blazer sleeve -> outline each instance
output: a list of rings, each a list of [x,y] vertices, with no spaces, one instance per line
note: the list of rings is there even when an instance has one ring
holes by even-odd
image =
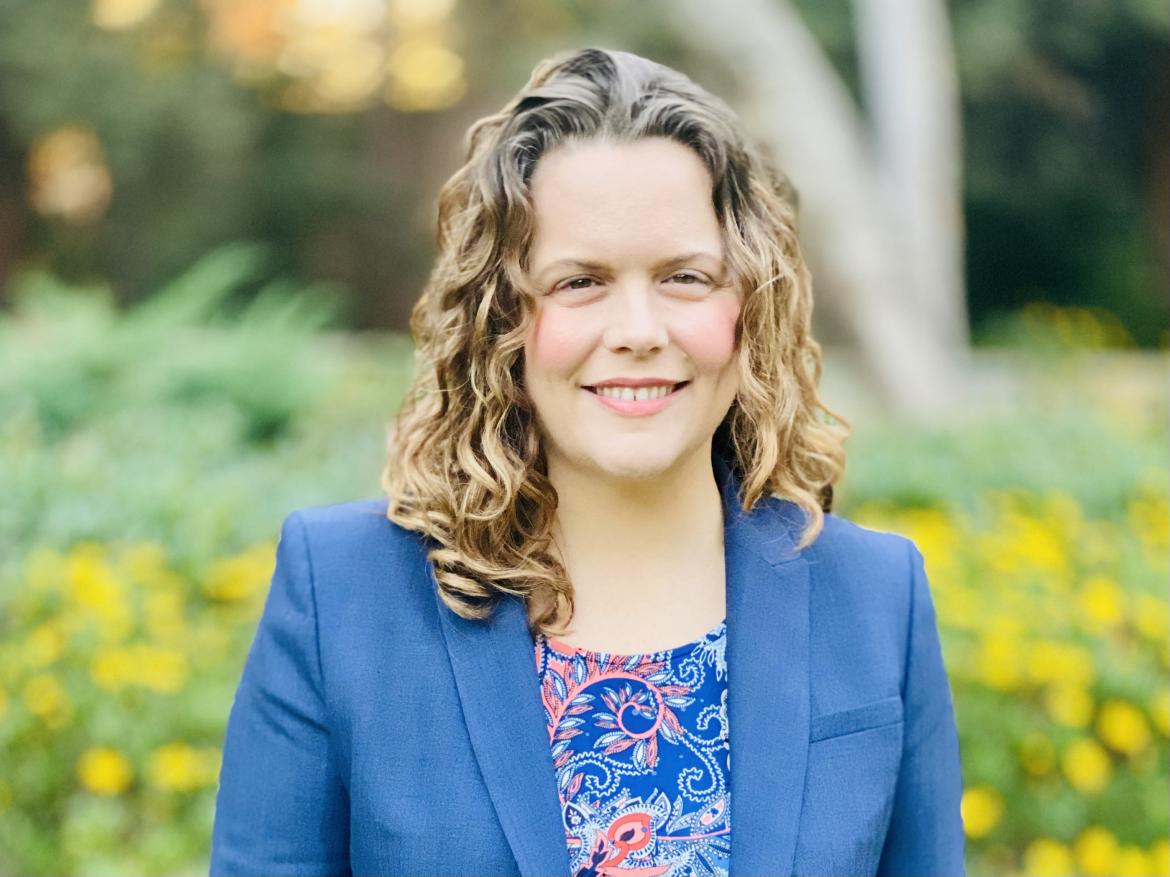
[[[330,736],[318,644],[317,615],[306,528],[299,512],[292,512],[283,523],[269,592],[228,718],[214,819],[210,865],[210,875],[349,875],[348,848],[349,801],[330,751]]]
[[[964,875],[964,833],[960,811],[962,784],[959,744],[949,683],[942,659],[935,612],[921,554],[912,542],[907,541],[911,579],[910,622],[902,693],[904,705],[904,744],[892,815],[877,873],[894,877]]]

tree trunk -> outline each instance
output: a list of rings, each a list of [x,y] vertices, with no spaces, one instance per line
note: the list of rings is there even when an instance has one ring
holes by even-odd
[[[905,214],[891,208],[888,184],[882,182],[883,165],[873,154],[867,129],[846,87],[797,13],[786,0],[746,0],[720,5],[717,14],[701,0],[672,0],[661,7],[682,38],[729,66],[742,91],[735,107],[746,125],[769,145],[800,194],[801,241],[820,293],[816,302],[849,330],[875,389],[893,412],[910,416],[934,416],[959,407],[966,334],[954,331],[953,316],[963,311],[952,301],[934,305],[931,296],[955,296],[954,284],[925,294],[914,278],[929,274],[926,268],[913,267],[923,257],[915,248],[925,240],[920,232],[904,235]],[[930,281],[952,269],[958,245],[948,241],[928,262],[946,265],[946,269],[929,268]],[[893,164],[901,169],[909,164],[900,160]],[[944,236],[951,222],[937,231]],[[923,107],[926,115],[937,108]]]
[[[905,266],[911,297],[924,322],[924,329],[954,349],[970,345],[963,274],[963,243],[961,141],[958,83],[945,6],[941,0],[854,0],[857,46],[864,100],[868,111],[887,210],[902,233],[909,257]]]

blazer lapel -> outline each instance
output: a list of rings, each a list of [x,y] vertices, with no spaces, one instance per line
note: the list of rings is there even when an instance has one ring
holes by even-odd
[[[715,460],[724,500],[727,613],[728,715],[730,739],[731,847],[729,877],[756,875],[791,875],[793,870],[807,765],[810,716],[810,588],[807,561],[794,551],[802,513],[793,502],[767,497],[748,515],[738,505],[739,482],[720,458]]]
[[[522,876],[569,875],[569,860],[546,721],[541,703],[534,650],[536,646],[528,629],[525,607],[516,599],[506,595],[488,622],[464,620],[439,601],[439,612],[468,732],[485,782],[502,827]],[[434,583],[433,568],[428,560],[432,587]]]
[[[793,552],[801,512],[792,502],[766,498],[748,515],[738,504],[739,481],[720,456],[712,455],[724,507],[724,534],[727,604],[728,721],[730,737],[731,843],[730,876],[792,874],[807,764],[810,712],[809,683],[809,578],[806,560]],[[513,597],[502,598],[489,622],[469,621],[454,614],[439,599],[436,586],[435,597],[468,732],[491,799],[522,876],[569,874],[569,860],[546,724],[540,701],[533,642],[523,605]],[[431,585],[435,587],[432,565],[427,562]]]

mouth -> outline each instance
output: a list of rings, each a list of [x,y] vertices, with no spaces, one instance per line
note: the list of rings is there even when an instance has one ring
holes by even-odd
[[[622,417],[640,417],[654,415],[671,405],[684,389],[690,384],[689,380],[671,385],[669,391],[664,393],[661,389],[653,390],[654,396],[647,392],[647,388],[638,388],[645,396],[639,399],[630,387],[619,388],[607,388],[604,394],[596,387],[584,386],[580,389],[590,392],[599,404],[612,413]]]
[[[667,395],[673,395],[688,385],[691,381],[681,381],[670,388],[670,391]],[[598,387],[590,387],[584,386],[580,389],[585,389],[594,395],[601,395],[598,391]],[[661,396],[664,400],[666,396]]]

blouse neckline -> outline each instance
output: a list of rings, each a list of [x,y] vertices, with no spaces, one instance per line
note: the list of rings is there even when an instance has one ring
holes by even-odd
[[[713,628],[697,639],[674,647],[655,651],[629,654],[620,654],[571,645],[549,637],[542,633],[539,638],[549,650],[562,657],[571,658],[575,655],[607,656],[612,661],[626,662],[635,659],[662,658],[672,658],[687,654],[703,644],[718,638],[724,634],[726,625],[726,617]]]

